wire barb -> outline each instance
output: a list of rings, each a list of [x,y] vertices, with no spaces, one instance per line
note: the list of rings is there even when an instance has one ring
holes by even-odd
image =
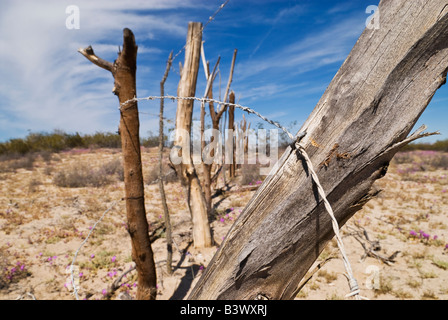
[[[206,103],[210,103],[210,102],[222,105],[232,106],[237,108],[241,110],[257,116],[266,122],[271,124],[285,132],[292,141],[297,141],[294,135],[288,131],[288,129],[283,126],[279,123],[275,121],[269,119],[265,117],[258,112],[248,107],[237,104],[220,101],[216,99],[192,97],[181,97],[169,95],[164,96],[152,96],[141,98],[134,98],[124,102],[121,104],[121,108],[125,107],[128,104],[134,102],[142,101],[147,100],[166,99],[170,99],[174,101],[177,100],[193,100]],[[123,111],[127,110],[125,108],[121,110]]]
[[[210,102],[222,105],[233,106],[244,111],[255,115],[267,122],[284,131],[292,141],[291,146],[294,149],[298,150],[304,159],[311,174],[311,176],[317,187],[319,195],[320,195],[324,203],[326,209],[332,221],[332,225],[345,268],[347,272],[347,277],[350,288],[350,293],[345,297],[350,297],[355,296],[356,300],[367,299],[360,296],[360,292],[359,287],[355,278],[342,241],[339,230],[339,226],[330,203],[328,201],[324,190],[315,171],[310,158],[301,143],[302,139],[306,136],[307,132],[305,131],[300,132],[296,135],[294,135],[278,122],[270,120],[251,108],[237,104],[232,103],[228,103],[214,99],[193,97],[182,97],[168,95],[164,96],[151,96],[143,98],[133,98],[121,104],[120,108],[123,108],[128,103],[146,100],[164,99],[181,100],[191,100],[200,101],[201,103]]]

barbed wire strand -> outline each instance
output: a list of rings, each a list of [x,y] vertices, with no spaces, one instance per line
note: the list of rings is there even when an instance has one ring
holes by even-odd
[[[296,144],[297,149],[305,160],[308,168],[311,174],[312,178],[315,183],[319,193],[324,203],[326,210],[331,218],[333,230],[336,238],[338,247],[341,254],[343,263],[347,273],[347,277],[349,284],[350,289],[350,293],[345,296],[350,297],[355,296],[356,300],[367,299],[364,297],[360,296],[360,290],[357,282],[355,278],[348,258],[346,254],[345,247],[340,235],[338,222],[334,215],[333,210],[327,198],[324,190],[315,171],[310,158],[304,148],[298,140]]]
[[[201,29],[193,38],[194,40],[199,34],[203,34],[202,33],[207,26],[211,23],[223,8],[227,5],[230,0],[226,0],[225,2],[221,4],[215,12],[209,18],[207,22],[203,25]],[[173,63],[179,55],[184,51],[188,44],[188,41],[174,56],[172,60]],[[171,68],[173,71],[174,69],[173,64],[172,63]]]
[[[128,103],[147,100],[165,99],[180,100],[193,100],[203,102],[212,102],[218,104],[225,104],[229,106],[233,106],[254,115],[284,131],[295,144],[296,148],[304,158],[313,180],[317,186],[319,194],[323,201],[326,209],[332,221],[332,226],[342,258],[346,271],[350,289],[350,293],[346,295],[347,299],[349,297],[355,296],[356,300],[367,299],[367,298],[360,296],[360,290],[357,282],[355,278],[348,258],[345,249],[343,242],[340,236],[339,227],[337,220],[334,215],[331,205],[327,199],[325,192],[314,169],[314,167],[304,147],[300,143],[301,139],[307,134],[304,132],[300,132],[295,136],[286,128],[279,123],[275,121],[270,120],[251,108],[237,104],[228,103],[216,100],[216,99],[192,97],[180,97],[167,95],[165,96],[151,96],[143,98],[133,98],[121,104],[122,107],[126,106]]]
[[[152,96],[141,98],[135,98],[128,100],[121,104],[122,108],[123,107],[130,103],[135,102],[149,100],[165,99],[178,100],[193,100],[206,103],[212,102],[220,105],[224,105],[233,106],[241,110],[257,116],[263,120],[275,126],[285,132],[291,140],[291,141],[295,141],[295,136],[288,131],[288,129],[283,126],[279,123],[275,121],[269,119],[265,117],[256,111],[248,107],[237,104],[220,101],[216,99],[192,97],[181,97],[169,95],[163,96]]]
[[[75,253],[74,257],[70,266],[70,271],[72,284],[74,292],[74,294],[77,300],[79,300],[78,292],[76,284],[74,280],[73,267],[76,261],[78,253],[79,253],[81,249],[87,241],[95,229],[96,227],[102,220],[107,213],[112,210],[112,208],[116,206],[118,202],[124,200],[122,199],[120,200],[115,201],[107,208],[109,209],[105,210],[101,216],[95,223],[90,230],[88,234]]]

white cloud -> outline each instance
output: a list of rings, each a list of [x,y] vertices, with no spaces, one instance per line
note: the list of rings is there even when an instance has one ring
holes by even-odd
[[[179,39],[180,43],[185,38],[187,23],[177,15],[179,9],[198,5],[188,0],[158,0],[98,1],[78,0],[73,2],[57,1],[3,0],[0,4],[0,74],[5,75],[8,81],[3,80],[0,89],[0,142],[20,132],[24,135],[27,129],[42,131],[51,131],[55,128],[86,133],[105,130],[116,130],[118,123],[118,109],[117,98],[111,93],[113,82],[111,74],[91,64],[77,52],[77,48],[92,45],[97,53],[105,59],[112,61],[116,58],[121,37],[116,44],[110,43],[120,35],[124,26],[132,29],[139,41],[153,38],[155,34]],[[73,4],[80,8],[80,30],[70,30],[66,29],[66,7]],[[139,54],[160,54],[162,50],[139,43]]]
[[[307,72],[335,62],[344,61],[351,48],[350,44],[354,45],[356,40],[362,32],[364,26],[362,21],[358,17],[342,20],[335,24],[328,24],[319,32],[314,32],[310,35],[300,39],[282,48],[277,48],[269,57],[263,56],[237,65],[242,79],[246,78],[266,72],[274,70],[278,72],[285,72],[287,75]]]

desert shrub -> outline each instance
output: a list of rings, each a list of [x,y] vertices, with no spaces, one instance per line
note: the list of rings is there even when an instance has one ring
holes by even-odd
[[[440,140],[433,143],[412,143],[406,146],[401,150],[405,151],[426,150],[448,152],[448,139],[445,140]]]
[[[40,151],[42,152],[38,152],[36,155],[41,157],[43,161],[49,164],[53,158],[53,153],[49,151]]]
[[[145,173],[144,180],[145,184],[152,184],[157,183],[157,181],[159,174],[159,166],[158,164],[154,166],[152,166],[148,171],[146,175]],[[164,177],[164,182],[169,183],[178,181],[178,178],[174,170],[167,165],[164,165],[162,169],[163,171],[162,170]]]
[[[401,152],[398,153],[394,156],[393,161],[398,164],[412,164],[413,167],[407,169],[414,172],[419,171],[430,169],[448,169],[448,154],[442,152],[430,150],[417,150],[419,151]]]
[[[241,184],[243,185],[256,184],[263,179],[262,178],[260,174],[260,168],[258,165],[252,164],[243,164],[241,167]]]
[[[124,170],[122,162],[119,158],[117,158],[103,165],[103,166],[100,171],[103,171],[105,175],[113,176],[115,175],[118,180],[123,181],[124,181]]]
[[[26,142],[29,147],[31,151],[47,151],[58,152],[64,150],[65,146],[65,141],[66,135],[60,131],[56,131],[52,134],[44,133],[30,133],[26,138]]]
[[[91,135],[86,135],[82,138],[85,146],[87,146],[93,148],[121,148],[121,138],[119,134],[115,133],[105,132],[107,133],[101,132],[96,132],[95,134]]]
[[[428,164],[437,169],[441,168],[446,170],[448,167],[448,154],[444,153],[439,153],[428,159]]]
[[[15,155],[7,157],[3,157],[3,158],[0,162],[0,172],[14,172],[19,169],[23,169],[32,170],[34,166],[34,163],[36,159],[36,155],[31,153],[23,156],[18,157]]]
[[[77,164],[72,166],[67,169],[60,171],[54,176],[53,181],[54,184],[60,187],[74,188],[89,187],[101,187],[107,185],[111,183],[115,180],[112,175],[116,173],[110,174],[106,173],[106,169],[102,167],[98,169],[93,169],[83,164]]]
[[[31,151],[31,147],[29,146],[27,142],[22,139],[12,139],[7,142],[6,141],[5,149],[8,150],[8,153],[11,154],[23,155]]]
[[[142,138],[140,142],[142,146],[150,148],[151,147],[157,147],[159,144],[159,137],[158,135],[154,135],[152,131],[149,131],[148,133],[148,137],[146,138]],[[165,137],[164,135],[164,142],[167,138],[166,135]]]
[[[397,164],[413,163],[414,160],[413,157],[410,152],[399,152],[394,156],[393,161],[394,162]]]
[[[34,178],[29,182],[28,187],[28,191],[32,193],[37,191],[38,187],[43,184],[41,181],[35,178]]]
[[[24,260],[20,261],[21,260],[14,261],[15,255],[5,246],[0,247],[0,290],[8,288],[11,283],[15,283],[29,276],[31,276],[31,272],[27,269],[28,262]]]
[[[0,155],[15,156],[15,157],[29,153],[36,152],[58,152],[69,149],[90,147],[95,148],[121,148],[121,139],[119,134],[115,133],[108,133],[98,132],[92,135],[84,135],[82,136],[78,133],[72,134],[66,133],[60,130],[56,130],[51,133],[42,132],[34,133],[29,133],[27,137],[23,139],[19,138],[0,143]]]

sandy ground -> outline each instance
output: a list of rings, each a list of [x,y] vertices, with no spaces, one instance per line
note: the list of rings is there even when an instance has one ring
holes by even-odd
[[[122,182],[115,176],[113,182],[101,187],[64,188],[56,186],[54,180],[57,175],[81,164],[94,169],[119,160],[121,154],[113,150],[74,150],[44,158],[40,157],[35,160],[32,167],[11,169],[14,161],[0,163],[0,299],[74,299],[69,270],[75,254],[94,225],[107,209],[111,208],[78,253],[74,266],[79,279],[79,299],[104,299],[112,283],[133,265],[129,237],[126,229]],[[349,259],[363,296],[370,299],[448,299],[448,171],[443,161],[435,162],[433,158],[447,155],[414,152],[400,155],[392,164],[386,177],[375,183],[381,192],[350,220],[341,230]],[[153,243],[158,279],[158,300],[185,299],[218,247],[198,251],[192,247],[191,225],[181,186],[177,183],[168,183],[166,189],[173,227],[175,246],[173,261],[175,272],[169,276],[165,270],[166,244],[163,235]],[[296,299],[344,299],[349,289],[335,241],[332,241],[316,263],[328,261],[308,280]],[[217,214],[211,223],[217,246],[254,192],[242,191],[215,198]],[[163,222],[163,212],[157,185],[145,185],[147,216],[152,228]],[[130,272],[120,281],[121,287],[112,298],[136,297],[136,272]],[[158,162],[155,149],[146,149],[142,156],[146,175]]]

